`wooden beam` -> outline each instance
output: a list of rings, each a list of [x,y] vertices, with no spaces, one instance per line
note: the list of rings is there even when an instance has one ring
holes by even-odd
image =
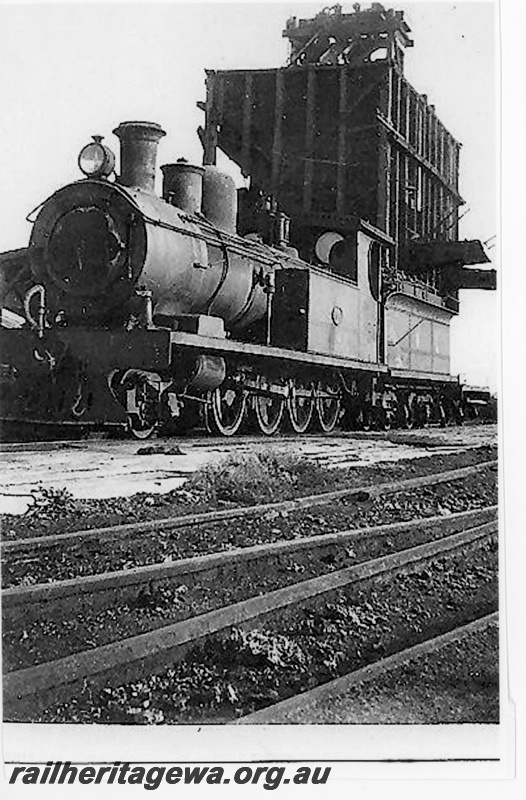
[[[387,120],[377,113],[377,118],[380,123],[387,128],[388,131],[395,140],[402,150],[411,155],[417,161],[442,184],[448,193],[461,205],[465,202],[452,185],[448,184],[442,175],[432,163],[418,154],[414,147],[397,131],[393,127]]]

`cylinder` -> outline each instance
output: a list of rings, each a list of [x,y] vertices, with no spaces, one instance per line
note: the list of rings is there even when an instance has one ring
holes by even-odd
[[[188,383],[188,387],[195,391],[213,390],[219,386],[224,380],[226,376],[226,366],[224,358],[205,354],[198,356],[195,362],[193,371]]]
[[[122,122],[113,132],[120,140],[120,172],[119,183],[124,186],[140,189],[150,193],[154,193],[155,178],[158,144],[159,140],[165,135],[165,131],[157,123],[145,122],[133,122]]]
[[[189,214],[196,214],[201,212],[204,168],[182,161],[175,163],[162,165],[161,169],[163,176],[163,199]]]
[[[204,167],[203,183],[202,212],[206,219],[221,231],[236,234],[237,212],[237,193],[233,177],[221,171],[215,166],[208,165]]]

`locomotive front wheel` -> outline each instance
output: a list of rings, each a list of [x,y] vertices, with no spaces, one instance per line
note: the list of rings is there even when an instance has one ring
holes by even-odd
[[[236,386],[227,384],[220,386],[210,393],[205,409],[205,420],[207,429],[212,433],[227,436],[231,436],[238,432],[243,422],[246,406],[246,395],[245,391]]]
[[[383,431],[390,431],[392,427],[393,421],[393,416],[391,411],[383,408],[379,408],[376,412],[375,426],[378,430]]]
[[[323,433],[329,433],[333,431],[339,419],[341,408],[341,394],[338,388],[330,385],[319,385],[319,394],[316,399],[316,417],[317,425]]]
[[[256,394],[254,398],[254,410],[257,423],[260,432],[266,435],[274,435],[278,430],[282,420],[285,408],[285,401],[283,397],[275,395]],[[260,384],[260,389],[264,389],[268,386],[263,380]]]
[[[313,416],[315,405],[315,397],[312,385],[308,383],[294,382],[287,401],[288,421],[292,429],[295,433],[302,434],[306,432],[311,422]]]
[[[152,425],[147,424],[136,415],[128,415],[127,426],[128,430],[134,438],[141,440],[147,439],[152,435],[156,428],[156,424]]]
[[[158,393],[154,385],[149,381],[148,376],[136,371],[131,370],[125,374],[120,383],[120,390],[125,393],[127,412],[127,424],[128,430],[134,438],[142,440],[149,438],[158,426]]]

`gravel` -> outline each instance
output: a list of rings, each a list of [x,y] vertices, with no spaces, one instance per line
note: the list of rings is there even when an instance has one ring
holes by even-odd
[[[488,724],[499,724],[499,712],[498,626],[491,626],[487,630],[446,646],[439,652],[420,657],[385,676],[380,685],[369,684],[353,691],[340,706],[333,709],[330,721],[360,724],[463,724],[467,723]],[[345,714],[345,706],[352,708],[351,714]],[[324,719],[316,718],[316,723],[322,723]]]
[[[448,483],[359,501],[353,498],[344,498],[327,506],[291,512],[271,511],[256,520],[236,519],[205,525],[176,528],[133,539],[111,539],[105,542],[94,539],[62,549],[52,548],[41,553],[11,556],[8,551],[3,559],[2,576],[4,586],[29,585],[174,560],[186,557],[256,544],[388,523],[441,515],[445,517],[457,512],[478,509],[498,503],[497,474],[495,468],[484,468],[477,474]]]
[[[255,628],[236,630],[213,637],[203,645],[193,648],[184,661],[174,667],[136,682],[95,692],[88,684],[82,693],[70,701],[29,717],[35,721],[157,724],[166,723],[225,722],[311,688],[399,650],[454,628],[495,610],[497,603],[497,546],[494,538],[420,566],[413,572],[377,579],[330,593],[304,606],[273,615]]]
[[[100,596],[84,595],[47,610],[44,617],[40,606],[26,606],[23,617],[4,615],[3,632],[4,669],[19,669],[142,633],[261,594],[428,542],[462,530],[464,522],[445,518],[441,524],[395,534],[365,535],[340,544],[324,546],[315,550],[280,555],[199,574],[155,581],[137,586],[129,592],[115,591]]]
[[[329,695],[326,691],[321,698],[308,697],[292,708],[269,708],[257,723],[300,724],[304,723],[327,724],[499,724],[499,643],[498,624],[493,623],[481,631],[466,634],[431,652],[412,657],[405,663],[359,683],[337,685]]]

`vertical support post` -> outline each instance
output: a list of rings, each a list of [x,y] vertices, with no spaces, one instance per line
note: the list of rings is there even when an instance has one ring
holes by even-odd
[[[442,222],[442,211],[440,201],[440,183],[437,181],[435,181],[435,225],[440,225],[437,232],[437,238],[441,238],[443,236],[444,226]]]
[[[395,157],[396,188],[395,195],[395,223],[396,227],[395,240],[396,244],[395,259],[395,263],[398,269],[402,229],[402,156],[400,148],[397,147]]]
[[[278,189],[281,163],[282,120],[284,101],[284,77],[283,70],[276,71],[275,100],[273,142],[272,146],[271,167],[271,191],[274,197]]]
[[[382,230],[389,233],[390,209],[391,202],[390,171],[391,155],[392,149],[385,129],[380,128],[378,140],[378,159],[376,217],[376,225]]]
[[[339,110],[338,133],[338,154],[337,177],[337,184],[336,188],[337,192],[336,205],[337,213],[343,215],[345,211],[344,205],[345,197],[345,181],[347,166],[346,134],[347,122],[346,112],[347,102],[347,67],[342,67],[339,74]]]
[[[404,114],[405,120],[404,124],[405,128],[405,137],[408,142],[410,140],[411,126],[411,89],[408,83],[404,78],[405,90],[405,101]]]
[[[253,89],[253,74],[247,71],[245,79],[245,92],[243,104],[242,139],[242,169],[246,170],[247,166],[250,162],[250,148],[251,140],[250,136],[251,128],[252,109]]]
[[[418,125],[418,144],[417,148],[418,154],[422,157],[424,157],[424,139],[425,117],[425,110],[423,105],[419,99],[417,101]]]
[[[424,170],[423,175],[424,188],[423,191],[423,236],[426,237],[430,230],[430,179],[428,174]]]
[[[380,149],[378,191],[378,219],[379,227],[389,234],[391,226],[392,206],[392,196],[391,175],[394,167],[393,158],[393,147],[387,135],[387,131],[382,127],[380,131]],[[388,68],[387,81],[387,117],[391,123],[393,106],[393,94],[395,74],[395,69],[392,65]]]
[[[444,165],[443,160],[443,127],[441,123],[437,121],[437,167],[440,173],[443,174]]]
[[[434,167],[438,166],[437,165],[437,119],[435,115],[435,111],[433,107],[433,113],[431,119],[431,139],[430,143],[431,147],[430,160]]]
[[[394,92],[395,72],[395,68],[391,65],[388,71],[388,89],[387,118],[390,124],[393,125],[394,115]]]
[[[424,152],[424,156],[426,160],[430,161],[430,150],[429,145],[430,137],[431,121],[429,109],[425,106],[425,129]]]
[[[401,186],[402,182],[401,169],[401,153],[399,147],[396,146],[394,152],[394,170],[395,174],[394,183],[394,209],[393,222],[394,228],[392,234],[396,243],[395,247],[394,260],[396,267],[398,267],[401,230]],[[393,124],[397,132],[401,133],[402,95],[402,79],[396,70],[393,74],[396,88],[396,101],[394,109],[394,113]]]
[[[316,72],[314,67],[308,67],[307,86],[306,120],[305,127],[305,163],[304,174],[303,197],[303,209],[305,213],[310,213],[312,205],[312,184],[314,167],[313,158],[314,128],[315,92],[315,86]]]
[[[207,71],[206,80],[206,90],[205,125],[203,141],[203,165],[214,165],[216,161],[217,135],[217,124],[214,97],[216,92],[216,73],[213,71]]]
[[[378,168],[376,186],[376,226],[389,234],[391,207],[391,160],[392,148],[385,128],[377,123]],[[386,96],[386,115],[388,119],[391,113],[392,97],[392,76],[394,69],[391,65],[384,79],[384,84],[382,88]]]
[[[394,121],[396,130],[400,133],[402,133],[401,128],[402,101],[402,80],[401,76],[397,75],[397,95],[396,114],[396,118]]]

